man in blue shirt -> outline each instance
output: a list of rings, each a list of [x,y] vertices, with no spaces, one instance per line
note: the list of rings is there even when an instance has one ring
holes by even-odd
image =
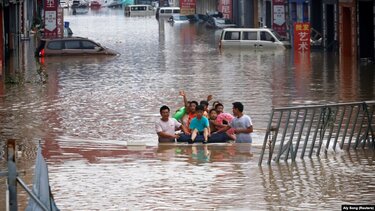
[[[197,135],[202,135],[204,136],[204,140],[203,142],[204,144],[208,142],[208,138],[210,130],[209,127],[209,120],[204,116],[203,115],[204,111],[204,107],[202,105],[198,105],[196,108],[196,113],[197,111],[196,117],[193,118],[191,122],[189,127],[191,130],[191,140],[189,140],[189,143],[193,143],[194,142]]]

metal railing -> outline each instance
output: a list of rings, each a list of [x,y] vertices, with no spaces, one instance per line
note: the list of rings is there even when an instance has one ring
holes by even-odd
[[[6,184],[7,188],[6,193],[5,199],[6,197],[6,211],[17,211],[18,209],[17,194],[17,184],[18,182],[21,186],[29,195],[39,206],[41,210],[47,211],[52,209],[48,209],[34,193],[29,189],[27,185],[18,175],[16,164],[16,145],[15,140],[8,140],[7,142],[6,151],[6,155],[7,161],[8,171],[4,172],[0,172],[0,176],[5,176],[7,177]]]
[[[374,136],[375,136],[373,127],[375,123],[374,117],[375,101],[368,101],[364,102],[344,103],[325,105],[319,105],[292,107],[273,108],[272,111],[265,136],[259,161],[260,166],[264,158],[267,159],[267,164],[271,164],[271,160],[278,162],[283,158],[286,162],[289,158],[294,162],[299,153],[301,160],[307,153],[310,159],[314,151],[318,157],[322,151],[326,153],[331,145],[334,152],[338,148],[350,150],[351,145],[355,150],[362,145],[362,148],[367,147],[375,148]]]

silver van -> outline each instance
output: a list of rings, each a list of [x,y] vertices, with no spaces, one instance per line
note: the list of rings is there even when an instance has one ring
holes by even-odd
[[[125,12],[125,16],[143,16],[154,15],[155,12],[153,7],[150,5],[127,5],[124,10]]]
[[[157,7],[156,15],[156,19],[159,19],[161,17],[166,17],[168,18],[174,14],[180,14],[180,7],[159,7],[158,9]]]
[[[280,41],[281,39],[279,35],[271,29],[267,28],[227,28],[222,31],[220,39],[219,48],[229,48],[252,49],[283,49],[287,48],[290,44]]]

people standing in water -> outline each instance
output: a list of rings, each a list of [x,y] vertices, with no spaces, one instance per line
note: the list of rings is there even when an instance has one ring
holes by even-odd
[[[200,101],[200,105],[203,106],[204,110],[203,115],[204,116],[207,118],[209,118],[209,116],[208,112],[209,112],[208,108],[209,104],[208,102],[209,101],[204,100]]]
[[[224,112],[224,105],[220,103],[219,103],[215,105],[215,109],[217,113],[217,119],[221,124],[225,124],[226,125],[230,122],[231,122],[234,117],[229,113]]]
[[[183,97],[184,105],[186,109],[186,113],[184,117],[183,116],[183,121],[186,127],[189,128],[190,123],[192,119],[196,116],[196,107],[198,106],[198,102],[196,101],[188,101],[187,98],[186,94],[182,89],[179,93],[179,95]],[[202,105],[206,108],[203,110],[207,112],[204,112],[204,117],[205,115],[208,119],[208,109],[209,101],[212,100],[212,95],[208,95],[207,98],[207,100],[204,100],[200,101],[200,105]]]
[[[203,106],[199,105],[196,109],[197,112],[196,117],[193,118],[190,124],[191,136],[191,140],[190,138],[189,143],[194,143],[195,139],[196,139],[197,135],[202,135],[204,136],[204,140],[203,143],[207,143],[208,142],[208,138],[210,133],[209,122],[207,118],[203,116],[204,109]]]
[[[218,129],[216,128],[215,123],[217,117],[217,113],[215,109],[213,108],[209,110],[209,119],[210,131],[212,135],[213,133],[217,132]]]
[[[221,132],[226,131],[227,135],[228,135],[229,139],[234,140],[236,139],[234,132],[234,129],[226,129],[227,125],[232,122],[233,118],[235,117],[230,114],[225,112],[224,111],[224,107],[222,103],[218,103],[215,105],[215,109],[217,114],[216,120],[211,123],[214,124],[218,131],[216,132]]]
[[[185,125],[188,129],[190,124],[190,123],[192,119],[196,116],[196,107],[198,106],[198,102],[196,101],[187,101],[187,97],[184,91],[180,91],[180,96],[182,96],[184,101],[184,105],[186,109],[186,114],[184,115],[188,116],[184,118],[186,121]]]
[[[158,139],[160,143],[165,142],[173,142],[180,137],[179,136],[179,135],[174,133],[178,130],[182,130],[186,135],[190,135],[190,133],[188,129],[183,125],[179,122],[173,118],[170,118],[170,110],[168,106],[165,105],[160,108],[160,112],[161,118],[156,121],[155,124],[155,129],[158,136]]]
[[[240,102],[235,102],[231,104],[233,105],[232,111],[233,109],[233,114],[235,117],[229,125],[228,128],[233,128],[236,135],[236,143],[252,143],[252,138],[251,134],[253,131],[253,125],[250,116],[244,114],[243,111],[244,107],[242,103]]]
[[[212,104],[212,108],[215,109],[215,106],[221,102],[219,101],[214,101]]]

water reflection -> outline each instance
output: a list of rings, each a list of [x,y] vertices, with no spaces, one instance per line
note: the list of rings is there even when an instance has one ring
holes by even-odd
[[[275,165],[260,168],[260,175],[265,193],[265,199],[269,204],[269,209],[277,207],[290,210],[311,209],[311,204],[316,204],[321,209],[340,209],[342,204],[371,204],[375,198],[370,189],[371,185],[375,180],[368,177],[370,172],[374,167],[373,163],[374,157],[373,150],[356,151],[354,156],[350,153],[346,154],[344,151],[342,155],[330,156],[326,159],[319,159],[321,158],[302,160],[296,163]],[[364,197],[357,198],[358,194]],[[349,156],[350,159],[345,159]]]
[[[374,201],[373,190],[374,152],[370,150],[359,150],[355,152],[341,151],[337,153],[328,153],[326,158],[313,157],[312,159],[299,160],[295,163],[283,163],[257,167],[259,147],[252,148],[254,154],[249,154],[247,150],[235,144],[161,144],[157,146],[131,145],[126,145],[116,142],[110,144],[78,139],[73,143],[68,140],[59,140],[59,145],[53,142],[45,141],[43,145],[43,155],[48,159],[52,190],[60,208],[66,210],[74,210],[78,209],[89,210],[97,209],[102,210],[135,209],[183,209],[187,207],[191,209],[241,209],[270,210],[279,209],[298,210],[302,208],[311,209],[317,207],[330,210],[340,208],[342,204],[370,204]],[[19,168],[31,173],[32,169],[35,149],[25,142],[22,155],[18,160]],[[28,197],[24,192],[20,191],[19,200],[21,204],[26,204]],[[32,174],[26,173],[23,177],[30,184]],[[71,196],[73,192],[75,196],[73,201]],[[105,197],[106,201],[100,200]]]

